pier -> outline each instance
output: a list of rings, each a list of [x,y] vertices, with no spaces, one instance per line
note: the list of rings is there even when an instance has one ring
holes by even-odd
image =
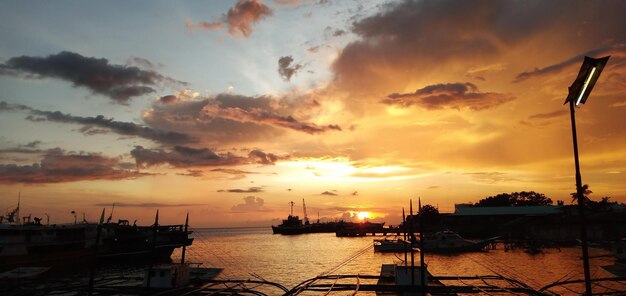
[[[389,234],[402,235],[406,232],[399,227],[392,227],[386,228],[380,227],[382,228],[368,229],[361,228],[345,229],[340,229],[335,232],[337,237],[352,237],[369,236],[367,235],[375,236],[379,235],[386,236]]]

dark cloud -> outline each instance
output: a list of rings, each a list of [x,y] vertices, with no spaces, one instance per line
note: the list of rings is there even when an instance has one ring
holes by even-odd
[[[185,203],[175,204],[153,203],[155,202],[149,203],[122,203],[116,202],[114,203],[97,203],[93,205],[96,206],[100,206],[107,207],[112,205],[113,204],[117,207],[129,207],[150,208],[154,208],[175,207],[189,207],[202,206],[206,204],[187,204]]]
[[[37,122],[46,121],[65,123],[84,125],[79,131],[87,135],[101,134],[110,131],[120,135],[131,136],[135,136],[166,144],[189,143],[194,142],[193,138],[186,134],[177,132],[165,131],[129,122],[125,122],[115,121],[111,118],[106,118],[102,115],[91,117],[74,116],[57,111],[43,111],[35,109],[22,105],[2,104],[5,102],[0,102],[0,111],[18,110],[22,111],[26,111],[30,114],[26,119]]]
[[[475,180],[479,182],[491,184],[499,182],[509,181],[513,181],[516,179],[506,177],[507,173],[497,172],[473,172],[471,173],[464,173],[464,175],[468,175],[473,177]]]
[[[228,34],[235,38],[241,37],[248,38],[253,31],[253,26],[258,22],[267,17],[272,15],[272,10],[259,0],[239,0],[235,5],[229,9],[227,13],[223,15],[219,21],[205,22],[199,22],[194,25],[192,21],[188,19],[186,21],[186,25],[189,31],[193,32],[194,29],[213,30],[220,30],[225,27],[228,29]]]
[[[12,147],[1,149],[0,148],[0,153],[9,153],[28,154],[39,154],[43,152],[43,150],[30,148],[28,147],[23,147],[19,146],[17,147]]]
[[[488,93],[480,92],[473,83],[454,83],[430,85],[417,90],[413,93],[393,93],[381,101],[383,104],[396,105],[403,107],[409,107],[415,105],[428,109],[439,109],[448,108],[455,109],[468,108],[472,110],[481,110],[486,109],[500,105],[514,99],[511,95],[487,92]]]
[[[174,95],[167,95],[159,98],[159,102],[165,104],[167,104],[175,102],[177,99],[178,98]]]
[[[182,176],[197,177],[202,177],[204,174],[202,170],[187,170],[187,172],[185,173],[178,173],[176,174]]]
[[[37,148],[42,144],[42,141],[37,140],[24,144],[20,144],[15,147],[12,147],[0,149],[0,153],[7,153],[28,154],[39,154],[45,152],[42,150]]]
[[[218,190],[218,192],[240,193],[259,193],[265,191],[260,187],[250,187],[247,189],[234,189],[222,190]]]
[[[307,50],[308,52],[313,53],[317,53],[320,49],[321,46],[311,46],[313,47],[309,47]]]
[[[626,58],[626,44],[620,44],[612,47],[595,49],[572,57],[564,61],[541,68],[537,68],[531,71],[528,71],[518,74],[513,82],[518,83],[528,79],[537,78],[548,77],[560,74],[566,71],[570,71],[573,69],[579,68],[585,56],[588,56],[597,58],[611,55],[612,57],[609,64],[616,64],[615,60],[618,59],[618,64],[621,64]]]
[[[10,58],[5,64],[0,65],[0,74],[11,75],[28,74],[32,78],[55,78],[72,82],[75,87],[85,87],[95,93],[107,96],[118,103],[126,104],[131,98],[155,92],[154,86],[163,83],[185,85],[185,83],[171,79],[153,71],[141,70],[139,67],[110,64],[108,60],[103,58],[85,57],[77,53],[64,51],[45,57],[39,57],[23,56]]]
[[[260,150],[253,150],[249,152],[248,157],[255,160],[255,162],[260,164],[267,165],[273,165],[276,161],[280,159],[279,156],[275,155],[271,153],[266,153]]]
[[[296,63],[292,64],[294,60],[291,56],[282,56],[278,61],[278,72],[282,79],[286,81],[290,81],[291,78],[304,67],[302,64],[298,64]]]
[[[346,34],[347,34],[346,30],[338,29],[333,32],[333,36],[336,37],[342,36]]]
[[[34,149],[39,147],[42,143],[42,141],[36,140],[28,143],[27,144],[19,145],[19,147],[26,148]]]
[[[249,153],[247,157],[237,156],[231,153],[226,153],[218,154],[207,148],[195,148],[180,146],[175,146],[171,151],[167,151],[160,149],[147,149],[137,145],[131,152],[131,156],[136,160],[137,167],[146,167],[167,164],[173,167],[181,168],[196,167],[220,166],[252,164],[273,165],[275,161],[286,157],[280,157],[270,153],[265,153],[258,150],[254,150]]]
[[[329,191],[325,191],[319,194],[321,195],[336,196],[339,194]]]
[[[559,117],[567,115],[569,112],[570,111],[566,110],[562,109],[564,110],[557,110],[552,112],[536,114],[531,115],[527,118],[530,120],[537,119],[541,120],[544,119],[550,119]]]
[[[120,168],[118,158],[110,158],[94,153],[67,153],[61,149],[58,148],[45,151],[42,160],[38,163],[30,165],[0,164],[0,183],[55,183],[79,181],[92,180],[111,180],[132,179],[148,175],[148,174],[127,170]]]
[[[227,143],[247,142],[275,138],[285,133],[285,128],[310,133],[319,133],[340,128],[336,125],[320,126],[306,122],[320,106],[316,99],[320,96],[314,93],[303,95],[284,95],[279,97],[263,96],[252,97],[233,94],[222,94],[212,97],[195,97],[188,94],[177,94],[166,99],[167,103],[155,101],[150,109],[143,112],[142,120],[149,126],[156,128],[187,133],[211,146],[223,145]]]
[[[334,62],[335,82],[343,89],[362,93],[387,92],[391,89],[401,89],[411,82],[452,66],[457,67],[471,66],[481,61],[497,61],[513,48],[527,42],[558,44],[568,42],[579,48],[592,48],[598,44],[617,43],[626,41],[626,19],[622,16],[626,8],[626,2],[616,1],[524,1],[504,1],[490,0],[468,1],[413,1],[407,0],[383,6],[379,13],[357,21],[353,24],[352,31],[359,38],[346,46]]]
[[[312,134],[317,134],[326,132],[332,130],[341,131],[341,127],[335,124],[332,124],[324,126],[319,126],[313,123],[302,122],[297,120],[291,116],[282,116],[270,111],[257,108],[252,108],[248,110],[240,108],[228,108],[212,104],[204,106],[203,110],[205,114],[211,117],[216,117],[246,123],[253,123],[281,127]]]
[[[549,125],[557,121],[553,120],[554,119],[568,115],[569,111],[565,109],[560,110],[556,110],[551,112],[545,113],[534,114],[529,116],[527,120],[520,120],[520,124],[533,127],[541,127]]]
[[[209,171],[216,172],[220,172],[228,174],[237,175],[255,174],[259,174],[261,173],[248,171],[235,169],[223,168],[215,168],[217,169],[212,169]]]
[[[128,65],[137,66],[146,69],[150,69],[154,70],[163,66],[160,63],[159,65],[155,64],[149,60],[144,58],[138,57],[132,57],[128,59],[126,64]]]
[[[264,210],[264,199],[257,197],[252,196],[248,196],[244,198],[244,203],[239,204],[232,206],[231,210],[232,212],[241,213],[251,212],[262,211]]]

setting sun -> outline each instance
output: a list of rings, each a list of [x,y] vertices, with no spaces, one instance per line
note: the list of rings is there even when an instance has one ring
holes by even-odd
[[[360,220],[364,220],[368,218],[370,218],[370,213],[368,212],[358,212],[357,215],[359,219]]]

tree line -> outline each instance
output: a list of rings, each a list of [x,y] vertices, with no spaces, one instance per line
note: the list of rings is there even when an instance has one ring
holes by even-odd
[[[532,191],[520,191],[522,192],[502,193],[493,196],[489,196],[479,200],[479,201],[470,205],[474,207],[502,207],[525,206],[542,206],[553,205],[553,200],[545,195],[545,194]],[[594,193],[589,189],[589,185],[586,184],[582,186],[583,198],[586,206],[593,210],[601,210],[610,208],[612,205],[616,205],[618,202],[612,202],[608,196],[603,197],[598,201],[594,201],[589,198],[589,194]],[[438,209],[431,205],[427,204],[422,207],[422,213],[426,216],[435,215],[439,213]],[[572,199],[571,203],[575,203],[577,198],[575,193],[571,193]],[[563,206],[564,202],[560,200],[557,201],[557,205]]]

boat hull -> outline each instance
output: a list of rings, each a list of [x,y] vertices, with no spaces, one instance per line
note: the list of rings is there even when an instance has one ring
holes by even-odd
[[[498,237],[480,241],[475,241],[465,240],[453,242],[437,241],[431,241],[425,240],[423,248],[426,253],[431,253],[448,254],[468,252],[477,252],[485,250],[487,246],[494,242]],[[415,246],[419,246],[419,242],[414,244]]]
[[[102,225],[100,239],[95,254],[97,224],[81,224],[54,226],[34,225],[1,225],[0,230],[0,270],[18,267],[45,266],[61,266],[76,264],[77,260],[84,263],[91,262],[96,258],[102,263],[113,262],[141,263],[148,262],[168,262],[175,248],[192,245],[193,239],[188,237],[189,232],[185,232],[180,225],[168,226],[159,226],[155,235],[155,228],[150,226],[142,227],[113,224]]]

